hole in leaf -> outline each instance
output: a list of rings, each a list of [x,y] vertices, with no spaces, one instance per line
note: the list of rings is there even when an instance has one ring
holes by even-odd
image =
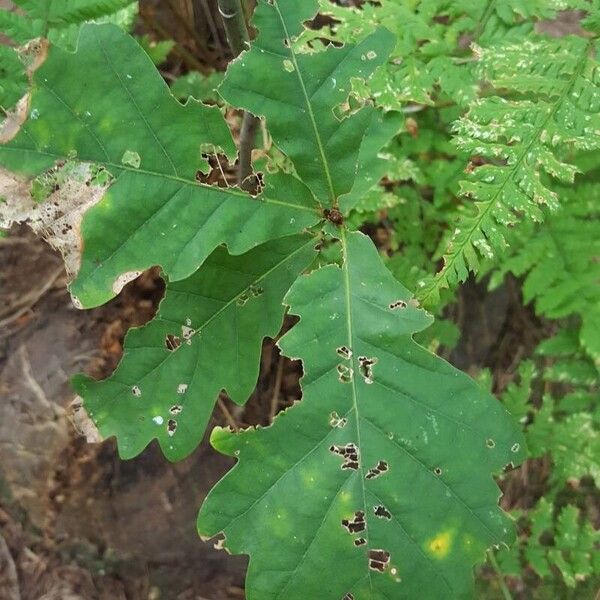
[[[195,332],[193,328],[187,325],[182,325],[181,330],[182,328],[182,335],[183,339],[187,341],[189,343],[191,343],[191,338],[194,336]]]
[[[383,461],[379,461],[377,465],[369,470],[365,477],[367,480],[373,479],[378,477],[384,473],[387,472],[389,467],[387,462],[382,460]]]
[[[329,423],[331,427],[341,428],[345,427],[347,423],[347,419],[339,416],[337,412],[336,413],[335,411],[330,414]]]
[[[352,382],[353,378],[353,369],[340,363],[337,367],[339,381],[343,383],[348,383]]]
[[[342,526],[351,534],[359,533],[365,530],[366,528],[365,513],[362,511],[356,511],[352,520],[344,519],[342,521]]]
[[[407,303],[405,301],[401,300],[397,300],[389,305],[389,308],[392,310],[399,309],[403,309],[407,307]]]
[[[341,467],[343,470],[347,469],[358,470],[359,466],[359,448],[353,443],[349,443],[344,446],[332,445],[329,450],[333,453],[343,457],[344,461]]]
[[[495,446],[495,441],[492,439],[487,439],[486,442],[486,446],[489,448],[494,448]]]
[[[165,338],[165,344],[166,348],[170,351],[173,351],[180,347],[181,343],[181,338],[173,334],[168,334]]]
[[[359,367],[361,375],[367,384],[372,384],[374,380],[373,377],[373,368],[375,364],[377,364],[378,360],[376,357],[368,358],[363,356],[359,358]]]
[[[336,353],[341,357],[347,360],[349,360],[352,356],[352,350],[345,346],[342,346],[336,349]]]
[[[181,413],[182,411],[183,410],[181,405],[176,405],[178,404],[174,405],[169,409],[170,414],[175,415],[177,415]]]
[[[520,445],[519,443],[515,443],[511,448],[511,450],[513,453],[517,453],[520,449]]]
[[[355,600],[354,594],[348,593],[341,599],[344,600]]]
[[[390,553],[381,549],[369,550],[369,568],[377,571],[383,573],[389,565],[390,559]]]
[[[379,505],[374,507],[374,513],[377,517],[382,518],[389,520],[391,520],[392,516],[390,512],[383,505]]]
[[[136,397],[141,397],[142,393],[140,388],[136,385],[137,386],[133,386],[131,389],[132,394]]]
[[[360,537],[354,540],[354,545],[358,547],[365,545],[366,545],[367,542],[365,538]]]
[[[442,473],[442,469],[440,467],[436,467],[434,470],[435,475],[440,476]]]
[[[188,384],[182,383],[178,385],[177,392],[180,395],[182,395],[186,393],[188,388]]]
[[[260,286],[253,284],[248,289],[241,293],[236,302],[237,306],[245,306],[250,299],[258,297],[264,294],[264,289]]]
[[[168,435],[172,437],[175,433],[177,429],[177,421],[174,419],[169,419],[168,423],[167,424],[167,429]]]

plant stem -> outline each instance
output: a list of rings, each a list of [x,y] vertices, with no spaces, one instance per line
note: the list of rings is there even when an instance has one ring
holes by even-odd
[[[200,17],[200,11],[202,11],[207,23],[213,37],[214,43],[218,53],[223,58],[225,58],[220,36],[219,31],[210,8],[206,1],[207,0],[195,0],[194,5],[194,18],[198,21]]]
[[[242,51],[249,49],[250,45],[250,39],[241,2],[241,0],[218,0],[219,13],[221,14],[223,20],[228,41],[235,57],[239,55]]]
[[[258,127],[260,123],[260,119],[248,112],[244,112],[241,129],[240,137],[239,160],[238,183],[244,190],[244,185],[247,178],[252,172],[252,151],[255,147],[256,135]]]
[[[219,10],[223,20],[228,41],[235,57],[245,50],[250,49],[250,40],[243,6],[241,0],[218,0]],[[238,175],[238,185],[243,188],[245,179],[252,173],[251,156],[254,147],[259,119],[248,112],[244,112],[241,129]]]
[[[512,596],[505,581],[504,576],[499,566],[494,553],[492,549],[488,553],[490,563],[495,571],[497,576],[499,586],[505,600],[513,600]]]

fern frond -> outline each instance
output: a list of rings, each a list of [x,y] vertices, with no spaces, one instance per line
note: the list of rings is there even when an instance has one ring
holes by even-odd
[[[600,73],[596,62],[590,55],[590,42],[580,38],[564,38],[560,40],[532,42],[476,50],[480,60],[481,76],[513,99],[506,99],[496,96],[480,100],[455,125],[456,145],[473,157],[469,178],[462,182],[462,194],[474,200],[472,204],[465,206],[444,252],[444,267],[432,281],[421,290],[420,299],[426,305],[434,305],[439,298],[440,290],[465,280],[469,272],[478,270],[481,256],[489,260],[506,247],[505,230],[523,220],[542,221],[542,207],[558,208],[558,195],[550,189],[547,176],[565,183],[573,183],[577,168],[563,160],[566,150],[590,150],[600,148]]]
[[[600,486],[600,433],[594,423],[592,414],[585,412],[581,412],[569,415],[563,419],[556,419],[553,414],[553,406],[550,398],[545,398],[544,407],[536,415],[535,421],[529,428],[527,435],[527,443],[532,457],[543,456],[550,452],[553,464],[551,481],[558,488],[563,487],[569,480],[578,480],[586,476],[593,478],[596,484]],[[560,443],[555,442],[560,439]]]
[[[524,229],[514,240],[518,250],[504,261],[492,279],[492,285],[499,283],[509,271],[518,277],[524,277],[523,294],[525,303],[534,302],[536,313],[554,319],[562,318],[574,314],[584,316],[591,307],[600,303],[600,265],[597,258],[600,254],[600,183],[585,183],[571,190],[561,190],[562,210],[549,216],[542,227]]]
[[[0,31],[14,42],[18,44],[21,44],[41,35],[43,28],[43,22],[39,20],[35,20],[8,10],[0,10]]]
[[[8,46],[0,45],[0,109],[6,111],[13,107],[21,97],[25,94],[27,87],[27,78],[24,72],[22,63],[16,50]]]
[[[15,0],[15,3],[25,10],[31,19],[38,19],[44,22],[50,27],[63,27],[67,25],[81,23],[88,20],[100,18],[114,13],[132,4],[132,0],[71,0],[67,2],[54,2],[50,0]]]
[[[523,548],[523,558],[540,577],[547,578],[553,577],[553,566],[557,568],[565,584],[570,588],[575,588],[577,584],[591,576],[595,570],[594,556],[597,550],[596,546],[600,538],[600,533],[596,531],[589,521],[581,522],[580,512],[576,506],[568,505],[561,509],[556,518],[554,518],[555,506],[543,498],[529,516],[531,534]],[[511,551],[504,551],[505,554]]]

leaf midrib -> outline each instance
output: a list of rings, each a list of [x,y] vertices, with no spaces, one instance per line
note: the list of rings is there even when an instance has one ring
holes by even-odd
[[[174,181],[196,188],[218,192],[228,195],[242,198],[248,201],[252,201],[283,206],[306,212],[317,213],[316,208],[313,208],[260,195],[261,196],[254,197],[243,191],[232,187],[225,188],[209,185],[179,176],[172,175],[140,168],[136,168],[108,161],[94,159],[86,160],[77,159],[79,163],[86,163],[94,165],[100,165],[113,169],[111,173],[116,179],[118,178],[114,172],[123,171],[137,174],[141,174],[159,178]],[[0,146],[0,153],[6,150],[10,150],[22,152],[32,152],[58,160],[64,160],[68,158],[67,155],[12,145]],[[116,182],[116,181],[106,190],[110,190]]]
[[[358,406],[358,395],[356,385],[356,379],[359,375],[356,368],[351,379],[352,400],[355,415],[357,438],[357,444],[359,451],[359,475],[363,499],[363,506],[366,522],[366,526],[364,538],[368,541],[365,545],[365,561],[371,595],[374,599],[374,594],[371,573],[368,563],[369,537],[369,512],[367,507],[365,483],[364,462],[360,431],[360,423],[361,419]],[[345,228],[341,229],[340,241],[342,246],[343,264],[342,268],[344,281],[344,289],[346,312],[347,344],[348,349],[354,347],[353,341],[354,341],[352,317],[352,298],[348,251],[348,247]],[[353,367],[356,366],[353,360]]]
[[[337,200],[330,169],[325,153],[324,146],[317,125],[315,116],[307,89],[293,47],[292,40],[280,10],[277,0],[273,0],[273,6],[278,16],[287,41],[289,45],[289,53],[294,66],[294,70],[296,74],[301,87],[307,109],[311,122],[318,148],[325,175],[327,180],[332,206],[335,205]]]

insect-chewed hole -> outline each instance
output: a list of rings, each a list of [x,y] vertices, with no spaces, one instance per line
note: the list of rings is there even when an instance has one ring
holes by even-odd
[[[365,538],[360,537],[354,540],[354,545],[358,547],[365,545],[366,545],[367,542]]]
[[[169,436],[173,436],[175,433],[177,429],[177,421],[174,419],[169,419],[168,423],[167,424],[167,431],[169,435]]]
[[[181,346],[181,338],[173,334],[167,334],[165,338],[165,344],[166,348],[170,351],[174,351]]]
[[[182,325],[181,330],[182,328],[182,338],[188,342],[189,343],[191,343],[191,338],[196,334],[195,330],[191,327],[187,325]]]
[[[359,455],[360,453],[358,447],[353,443],[349,443],[344,446],[334,445],[330,446],[329,451],[340,456],[345,460],[341,467],[342,470],[349,469],[354,470],[358,470],[359,466]]]
[[[258,297],[263,295],[264,294],[264,290],[261,286],[253,284],[251,286],[249,290],[253,297]]]
[[[329,419],[329,426],[336,428],[341,428],[345,427],[347,423],[347,419],[345,417],[341,417],[335,411],[330,414]]]
[[[367,473],[365,477],[368,480],[376,478],[388,471],[389,467],[386,461],[382,460],[378,462],[376,466],[370,469]]]
[[[380,549],[369,550],[369,568],[383,573],[389,565],[390,559],[390,554],[388,551]]]
[[[362,356],[358,358],[359,363],[359,367],[361,375],[367,384],[372,384],[374,380],[373,377],[373,368],[376,363],[377,365],[378,359],[375,357],[369,358]]]
[[[374,507],[374,513],[377,517],[389,520],[391,520],[392,516],[385,506],[381,505],[379,505]]]
[[[176,404],[176,405],[171,406],[171,407],[169,410],[170,414],[175,415],[177,415],[181,413],[183,409],[181,405]]]
[[[402,309],[406,308],[407,307],[407,303],[405,301],[401,300],[397,300],[397,301],[390,303],[389,307],[391,310]]]
[[[494,448],[495,446],[496,445],[494,440],[490,438],[486,440],[486,446],[489,448]]]
[[[352,356],[352,350],[346,346],[341,346],[336,349],[336,353],[341,357],[347,360],[349,360]]]
[[[440,467],[436,467],[435,469],[434,467],[434,474],[438,476],[440,476],[442,473],[443,472],[441,468]]]
[[[511,450],[513,453],[517,453],[520,449],[520,445],[519,443],[515,443],[511,448]]]
[[[355,596],[351,593],[347,593],[342,599],[343,600],[355,600]]]
[[[142,394],[141,389],[136,385],[134,385],[131,389],[132,394],[136,397],[140,397]]]
[[[237,305],[241,307],[245,306],[252,298],[256,298],[261,296],[264,294],[264,290],[260,285],[253,284],[240,294],[236,302]]]
[[[351,520],[347,519],[342,519],[342,525],[350,534],[354,534],[359,533],[365,530],[366,528],[365,513],[362,511],[356,511],[353,518]]]
[[[343,364],[339,364],[337,367],[339,381],[343,383],[348,383],[352,382],[353,378],[353,369]]]

